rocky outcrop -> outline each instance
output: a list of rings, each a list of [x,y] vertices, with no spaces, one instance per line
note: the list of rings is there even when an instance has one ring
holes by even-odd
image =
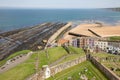
[[[40,45],[42,50],[45,46],[47,44],[43,42],[43,40],[47,40],[47,42],[50,37],[51,36],[58,30],[67,24],[68,23],[61,23],[57,22],[59,23],[47,23],[38,25],[30,28],[18,30],[12,31],[7,32],[0,34],[0,60],[1,60],[5,58],[11,54],[17,51],[28,49],[32,50],[36,50],[38,49],[38,45],[39,47]]]

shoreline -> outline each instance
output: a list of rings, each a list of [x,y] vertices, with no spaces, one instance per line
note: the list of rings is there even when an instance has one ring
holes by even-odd
[[[112,23],[108,21],[97,20],[91,19],[87,19],[85,20],[78,20],[64,21],[57,21],[58,22],[72,22],[74,26],[75,25],[82,24],[87,24],[100,23],[104,25],[105,27],[106,25],[109,26],[107,25],[112,26],[119,26],[120,24],[120,20],[116,21],[117,22],[112,22]],[[9,28],[7,28],[3,30],[2,29],[0,26],[0,34],[6,32],[17,30],[22,29],[31,28],[35,26],[38,26],[40,24],[52,22],[52,23],[56,23],[56,21],[47,21],[46,22],[42,22],[37,24],[34,24],[29,26],[25,25],[27,26],[21,26],[21,29],[20,26],[15,28],[16,29],[10,29],[9,31]]]
[[[75,36],[69,35],[69,33],[72,33],[82,35],[90,36],[91,37],[95,37],[95,35],[88,30],[91,30],[102,37],[118,36],[120,35],[120,31],[119,33],[120,29],[120,25],[113,26],[109,25],[105,25],[99,26],[99,24],[80,24],[78,25],[69,31],[65,33],[63,38],[69,40]]]

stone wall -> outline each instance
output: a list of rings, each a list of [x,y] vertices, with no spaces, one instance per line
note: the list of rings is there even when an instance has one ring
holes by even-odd
[[[111,71],[109,70],[111,69],[109,69],[100,63],[97,59],[98,58],[93,57],[89,55],[89,57],[88,55],[86,59],[86,57],[87,56],[83,56],[73,60],[65,62],[66,63],[62,63],[51,67],[49,67],[50,71],[50,76],[53,76],[59,72],[60,72],[68,68],[72,67],[81,63],[82,62],[87,61],[85,60],[88,59],[95,65],[96,65],[97,68],[104,73],[107,77],[108,78],[110,79],[108,80],[120,80],[120,79],[116,74]],[[46,78],[45,74],[46,74],[44,69],[41,70],[41,71],[30,78],[26,80],[45,80],[46,79],[45,76]]]
[[[61,72],[61,71],[76,65],[82,62],[86,61],[86,56],[82,56],[84,57],[80,57],[76,59],[63,63],[57,65],[52,67],[50,67],[51,72],[51,76],[54,76],[56,73]]]
[[[120,80],[120,78],[118,76],[105,66],[99,62],[96,58],[91,56],[90,59],[95,66],[106,75],[109,79],[110,80]]]
[[[48,67],[50,70],[50,76],[53,76],[59,72],[61,72],[61,71],[74,66],[82,62],[86,61],[86,56],[81,56],[83,57],[80,57],[76,59],[69,61],[68,61],[64,63],[59,64],[55,66],[49,67],[48,65]],[[26,80],[45,80],[46,78],[45,74],[47,73],[45,72],[49,72],[44,69],[46,68],[42,68],[42,70],[29,78]]]

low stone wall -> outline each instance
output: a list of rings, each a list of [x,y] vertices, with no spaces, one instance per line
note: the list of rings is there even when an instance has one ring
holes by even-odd
[[[106,75],[109,79],[110,80],[120,80],[120,78],[114,73],[109,69],[98,61],[96,58],[91,56],[90,59],[95,66],[96,64],[96,67]]]
[[[68,68],[72,67],[81,63],[82,62],[86,61],[86,59],[88,59],[92,61],[91,62],[95,65],[96,65],[96,67],[106,75],[109,79],[110,80],[120,80],[120,79],[116,74],[111,71],[109,70],[111,69],[109,69],[98,61],[97,58],[94,57],[89,55],[90,56],[87,56],[87,58],[86,57],[86,56],[84,56],[78,58],[67,62],[63,63],[50,67],[48,65],[48,67],[50,70],[49,75],[52,76],[53,76],[59,72],[60,72]],[[45,80],[46,78],[46,76],[45,76],[48,71],[49,70],[43,69],[41,71],[30,78],[26,80]]]
[[[55,66],[49,67],[49,66],[42,68],[42,70],[39,72],[35,74],[29,78],[25,80],[44,80],[47,79],[48,77],[46,77],[46,74],[47,76],[49,75],[49,76],[53,76],[59,72],[61,72],[63,70],[67,69],[66,69],[74,66],[80,63],[86,61],[86,56],[83,56],[73,60],[64,63],[62,63]],[[48,73],[48,71],[50,72]],[[46,69],[49,69],[49,70]],[[50,71],[49,71],[50,70]]]
[[[51,76],[53,76],[57,73],[62,71],[66,69],[76,65],[82,62],[86,61],[86,56],[82,56],[84,57],[80,57],[76,59],[63,63],[60,64],[52,67],[50,67],[51,72]]]

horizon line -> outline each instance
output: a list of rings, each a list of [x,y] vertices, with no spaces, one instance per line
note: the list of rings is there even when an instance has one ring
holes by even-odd
[[[109,7],[107,8],[108,7],[102,8],[98,7],[100,8],[35,8],[31,7],[27,8],[19,7],[0,7],[0,9],[103,9],[116,8],[120,8],[120,7]]]

